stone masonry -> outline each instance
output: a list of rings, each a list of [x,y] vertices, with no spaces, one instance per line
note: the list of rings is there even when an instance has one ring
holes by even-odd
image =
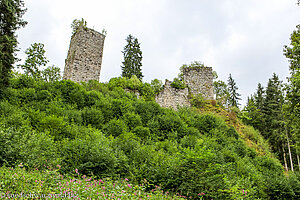
[[[177,110],[177,107],[180,106],[182,107],[185,106],[189,107],[190,105],[188,97],[189,91],[188,93],[188,88],[182,89],[178,89],[171,87],[171,81],[166,80],[164,87],[164,89],[158,94],[155,101],[163,107],[168,107]]]
[[[214,99],[213,84],[213,75],[212,68],[210,67],[199,67],[191,68],[187,67],[183,69],[183,79],[188,87],[189,87],[190,91],[193,95],[202,94],[204,98],[209,100]]]
[[[103,49],[105,37],[104,35],[92,29],[87,28],[82,26],[81,25],[73,36],[72,36],[69,49],[67,58],[65,62],[65,65],[63,79],[67,79],[71,80],[75,82],[79,82],[83,81],[86,82],[90,80],[95,80],[99,81],[102,61]]]
[[[178,106],[190,106],[189,97],[189,93],[194,95],[201,94],[205,99],[209,100],[214,99],[213,86],[213,75],[211,67],[187,67],[183,69],[183,79],[188,87],[184,89],[176,89],[171,87],[171,81],[166,81],[164,88],[156,97],[156,102],[163,107],[168,107],[172,108],[176,110]]]

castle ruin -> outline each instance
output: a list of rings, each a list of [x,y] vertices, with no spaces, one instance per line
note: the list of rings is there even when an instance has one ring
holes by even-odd
[[[162,91],[156,96],[156,102],[161,105],[159,106],[172,108],[176,110],[178,106],[182,107],[183,106],[190,107],[190,103],[189,100],[190,94],[195,96],[201,94],[203,98],[209,100],[214,99],[213,86],[213,73],[211,67],[184,67],[183,70],[183,80],[188,87],[183,89],[178,89],[171,87],[171,82],[167,80]]]
[[[77,82],[93,80],[99,81],[105,36],[95,30],[80,26],[72,36],[67,58],[65,64],[64,74],[63,79],[68,79]],[[206,99],[214,99],[213,86],[213,73],[211,67],[200,66],[202,67],[186,67],[182,69],[182,78],[187,87],[183,89],[177,89],[172,87],[170,81],[166,80],[163,90],[156,96],[156,102],[162,106],[172,108],[176,110],[178,106],[190,106],[190,102],[189,100],[191,96],[201,94]]]
[[[104,41],[106,36],[92,29],[87,28],[81,25],[74,34],[71,39],[70,45],[66,61],[65,60],[65,65],[63,79],[67,79],[71,80],[75,82],[79,82],[83,81],[86,82],[90,80],[95,80],[99,81],[102,61]]]

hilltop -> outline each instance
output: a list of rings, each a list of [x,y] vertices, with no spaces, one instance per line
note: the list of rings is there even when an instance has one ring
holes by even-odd
[[[299,178],[297,174],[285,174],[282,165],[270,151],[268,144],[256,130],[249,126],[244,125],[238,118],[236,111],[227,111],[213,100],[207,101],[195,98],[193,99],[191,108],[183,107],[176,110],[160,107],[155,101],[155,95],[158,91],[154,84],[137,82],[133,79],[119,78],[113,78],[107,83],[100,83],[96,81],[81,84],[66,80],[50,82],[34,79],[25,75],[16,75],[11,80],[11,87],[6,89],[1,97],[0,106],[1,123],[0,127],[1,141],[0,166],[15,167],[21,164],[30,175],[37,168],[40,172],[40,179],[47,179],[46,184],[39,189],[35,187],[31,188],[37,193],[49,192],[49,184],[56,183],[59,179],[50,180],[48,174],[53,171],[67,177],[76,177],[75,169],[78,173],[93,177],[97,180],[107,178],[117,181],[121,178],[126,179],[133,185],[143,184],[147,183],[143,191],[150,192],[157,185],[164,191],[195,199],[299,199]],[[2,185],[1,192],[24,192],[18,184],[6,184]],[[133,93],[128,92],[125,88],[138,90],[140,94],[139,98]],[[79,197],[84,197],[84,193],[77,190]],[[2,167],[2,176],[7,169]],[[95,194],[94,198],[101,198]]]

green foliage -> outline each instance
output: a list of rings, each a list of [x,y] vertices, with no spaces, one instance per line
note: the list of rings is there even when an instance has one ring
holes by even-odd
[[[195,61],[191,62],[188,66],[187,64],[183,64],[180,68],[180,72],[178,76],[180,78],[178,79],[183,79],[183,73],[184,69],[197,69],[201,68],[206,67],[201,61]]]
[[[238,87],[237,87],[235,82],[230,73],[228,80],[228,86],[227,84],[229,94],[228,99],[228,104],[233,107],[239,107],[237,106],[241,104],[238,103],[238,100],[241,100],[240,96],[241,96],[238,92],[237,94]]]
[[[184,81],[178,78],[174,78],[174,79],[171,84],[171,87],[178,89],[185,89],[187,86]]]
[[[128,79],[124,78],[113,79],[108,83],[91,82],[80,84],[65,80],[48,82],[23,75],[16,75],[11,81],[13,87],[6,90],[0,102],[0,165],[15,166],[21,163],[27,169],[32,170],[36,167],[46,177],[49,170],[58,167],[57,171],[68,177],[74,169],[78,169],[73,182],[68,181],[69,186],[83,198],[87,198],[87,192],[83,193],[79,182],[75,188],[75,181],[84,181],[77,176],[82,173],[100,178],[110,177],[114,179],[127,178],[131,180],[131,184],[145,184],[143,192],[154,191],[151,195],[155,200],[163,196],[155,196],[158,188],[178,194],[183,198],[202,199],[282,199],[286,196],[290,199],[296,199],[299,195],[299,176],[285,176],[279,161],[273,158],[268,145],[259,132],[250,127],[241,125],[235,128],[217,114],[199,114],[198,109],[192,108],[181,108],[177,111],[163,108],[153,101],[145,101],[147,94],[140,91],[147,90],[155,91],[151,85]],[[27,185],[31,181],[23,182],[19,179],[14,179],[15,184],[11,184],[12,176],[4,185],[12,192],[17,192],[23,188],[37,190]],[[40,187],[40,192],[55,192],[57,187],[61,189],[54,180],[63,181],[53,176],[44,180],[45,187]],[[141,99],[137,98],[123,89],[128,87],[128,83],[141,92]],[[105,191],[108,196],[114,191],[114,195],[118,196],[118,189],[111,186],[111,192]],[[88,193],[93,197],[98,186]],[[133,198],[133,190],[128,197]]]
[[[284,112],[288,127],[291,127],[288,135],[292,139],[295,144],[297,155],[299,155],[300,149],[300,142],[299,132],[300,128],[299,124],[300,118],[300,108],[299,103],[300,97],[299,93],[300,85],[300,47],[299,43],[300,39],[300,25],[297,25],[295,31],[291,35],[290,40],[290,45],[284,47],[284,54],[288,59],[290,63],[290,68],[289,66],[291,76],[288,79],[289,84],[286,87],[286,100],[287,102],[284,108]],[[299,6],[299,0],[298,3]]]
[[[137,90],[142,86],[142,82],[141,82],[136,75],[132,75],[131,77],[127,82],[126,86],[128,89]]]
[[[160,92],[163,88],[163,84],[161,80],[155,79],[151,81],[151,87],[152,87],[155,94],[159,94]]]
[[[111,135],[115,137],[116,137],[129,130],[128,129],[128,128],[124,121],[120,119],[112,119],[112,120],[108,122],[108,123],[104,125],[103,132],[107,135]]]
[[[214,93],[216,96],[216,100],[219,105],[227,106],[226,105],[228,101],[229,95],[229,93],[226,83],[220,80],[216,81],[213,82],[214,88]]]
[[[44,44],[38,43],[34,43],[27,49],[26,49],[25,53],[27,56],[24,65],[20,65],[20,67],[24,70],[25,74],[30,76],[34,78],[35,79],[41,79],[42,77],[42,73],[40,69],[38,68],[45,66],[49,62],[45,56]]]
[[[123,65],[121,66],[122,70],[122,77],[125,77],[130,78],[134,75],[140,80],[142,80],[143,77],[141,69],[142,63],[142,52],[140,48],[140,43],[139,43],[137,38],[135,38],[131,35],[129,35],[126,39],[126,41],[127,43],[122,52],[124,57],[124,61],[122,63]]]
[[[170,195],[169,192],[165,192],[157,186],[153,190],[152,192],[147,191],[147,187],[151,186],[146,179],[142,185],[135,185],[126,178],[114,180],[110,178],[101,178],[97,179],[82,174],[82,172],[77,169],[72,169],[72,174],[65,176],[59,173],[61,169],[60,166],[43,171],[37,170],[26,170],[21,164],[20,167],[13,168],[3,167],[0,168],[0,180],[6,180],[1,182],[2,188],[1,198],[47,198],[64,199],[68,198],[81,199],[99,199],[103,198],[110,199],[120,199],[124,200],[137,199],[154,199],[179,200],[184,199],[174,195]]]
[[[98,109],[94,107],[88,108],[89,107],[85,107],[82,111],[82,120],[84,125],[90,125],[98,129],[101,129],[103,126],[104,122],[104,118],[101,110]]]
[[[48,82],[52,82],[61,80],[62,77],[61,76],[60,68],[58,67],[52,66],[50,66],[48,67],[42,71],[42,76],[44,80]]]
[[[35,43],[30,46],[30,47],[26,49],[25,53],[27,57],[24,64],[23,65],[19,65],[20,68],[22,68],[27,76],[33,77],[33,79],[42,79],[48,82],[50,82],[57,81],[61,79],[60,70],[60,68],[54,66],[50,66],[44,69],[41,69],[46,66],[49,61],[47,59],[45,55],[44,44],[40,43]]]
[[[72,36],[75,34],[80,27],[86,28],[87,26],[87,22],[82,18],[81,20],[75,19],[73,21],[71,25],[72,31]]]
[[[23,8],[25,3],[21,0],[1,0],[0,5],[0,20],[1,24],[0,29],[0,91],[1,91],[9,86],[9,79],[11,76],[11,72],[13,68],[13,64],[18,60],[15,56],[17,49],[17,39],[16,32],[19,28],[23,27],[28,23],[21,19],[27,9]]]
[[[195,97],[194,94],[190,100],[191,105],[197,108],[201,108],[205,105],[205,101],[202,95],[203,94],[197,94]]]

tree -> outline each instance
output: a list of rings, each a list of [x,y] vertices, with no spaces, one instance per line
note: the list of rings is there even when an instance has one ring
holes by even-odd
[[[282,83],[283,82],[279,80],[278,76],[274,73],[270,79],[269,79],[264,101],[262,109],[262,113],[264,114],[264,127],[262,131],[261,129],[263,136],[267,139],[268,139],[271,144],[274,151],[276,152],[280,152],[282,148],[283,138],[285,137],[284,132],[285,134],[285,126],[283,112],[284,97],[282,89],[283,88]]]
[[[228,81],[228,89],[229,93],[228,102],[230,106],[234,107],[238,107],[240,104],[239,105],[238,100],[241,100],[240,96],[241,96],[238,92],[237,94],[238,87],[237,87],[235,82],[230,73]]]
[[[261,110],[264,104],[264,98],[265,92],[263,86],[259,83],[258,85],[256,94],[254,95],[254,99],[256,107]]]
[[[218,104],[225,106],[228,100],[229,94],[227,86],[225,82],[220,80],[216,81],[215,80],[213,84],[214,86],[214,93],[216,96],[216,100]]]
[[[287,139],[292,139],[297,155],[297,159],[300,152],[300,108],[299,101],[300,103],[300,25],[297,25],[295,31],[291,35],[290,39],[291,41],[289,46],[285,45],[284,48],[284,55],[288,58],[290,63],[290,68],[289,66],[291,76],[288,79],[289,84],[287,85],[286,90],[287,91],[286,98],[287,102],[285,108],[285,115],[287,122]],[[300,163],[299,168],[300,170]],[[291,160],[291,155],[290,158]]]
[[[60,70],[60,68],[54,66],[50,66],[44,69],[42,68],[46,66],[49,61],[47,59],[45,55],[44,44],[40,43],[35,43],[30,46],[30,47],[26,49],[25,53],[27,54],[27,57],[24,64],[18,66],[20,67],[24,70],[25,74],[34,78],[35,79],[42,79],[48,82],[50,82],[57,81],[61,79]]]
[[[45,55],[44,44],[39,43],[35,43],[30,46],[30,47],[26,49],[25,53],[27,56],[27,57],[24,64],[19,66],[24,70],[25,74],[31,76],[36,79],[41,79],[42,77],[42,73],[40,69],[39,68],[46,65],[49,61],[47,59]]]
[[[9,80],[11,73],[12,68],[13,70],[13,64],[18,60],[15,56],[15,52],[17,51],[17,38],[15,33],[17,29],[25,26],[27,22],[21,19],[24,13],[25,13],[24,4],[22,0],[1,0],[0,3],[0,89],[3,89],[9,86]]]
[[[50,66],[48,67],[42,71],[42,77],[45,81],[50,82],[58,81],[61,80],[62,76],[61,78],[60,68],[55,66]]]
[[[124,47],[124,51],[122,51],[122,52],[124,56],[124,61],[122,62],[123,66],[121,66],[122,70],[122,77],[132,78],[130,77],[134,75],[135,75],[141,80],[143,77],[141,70],[142,62],[142,52],[140,49],[140,45],[138,42],[137,38],[135,38],[131,35],[129,35],[126,40],[127,41],[127,45]]]

